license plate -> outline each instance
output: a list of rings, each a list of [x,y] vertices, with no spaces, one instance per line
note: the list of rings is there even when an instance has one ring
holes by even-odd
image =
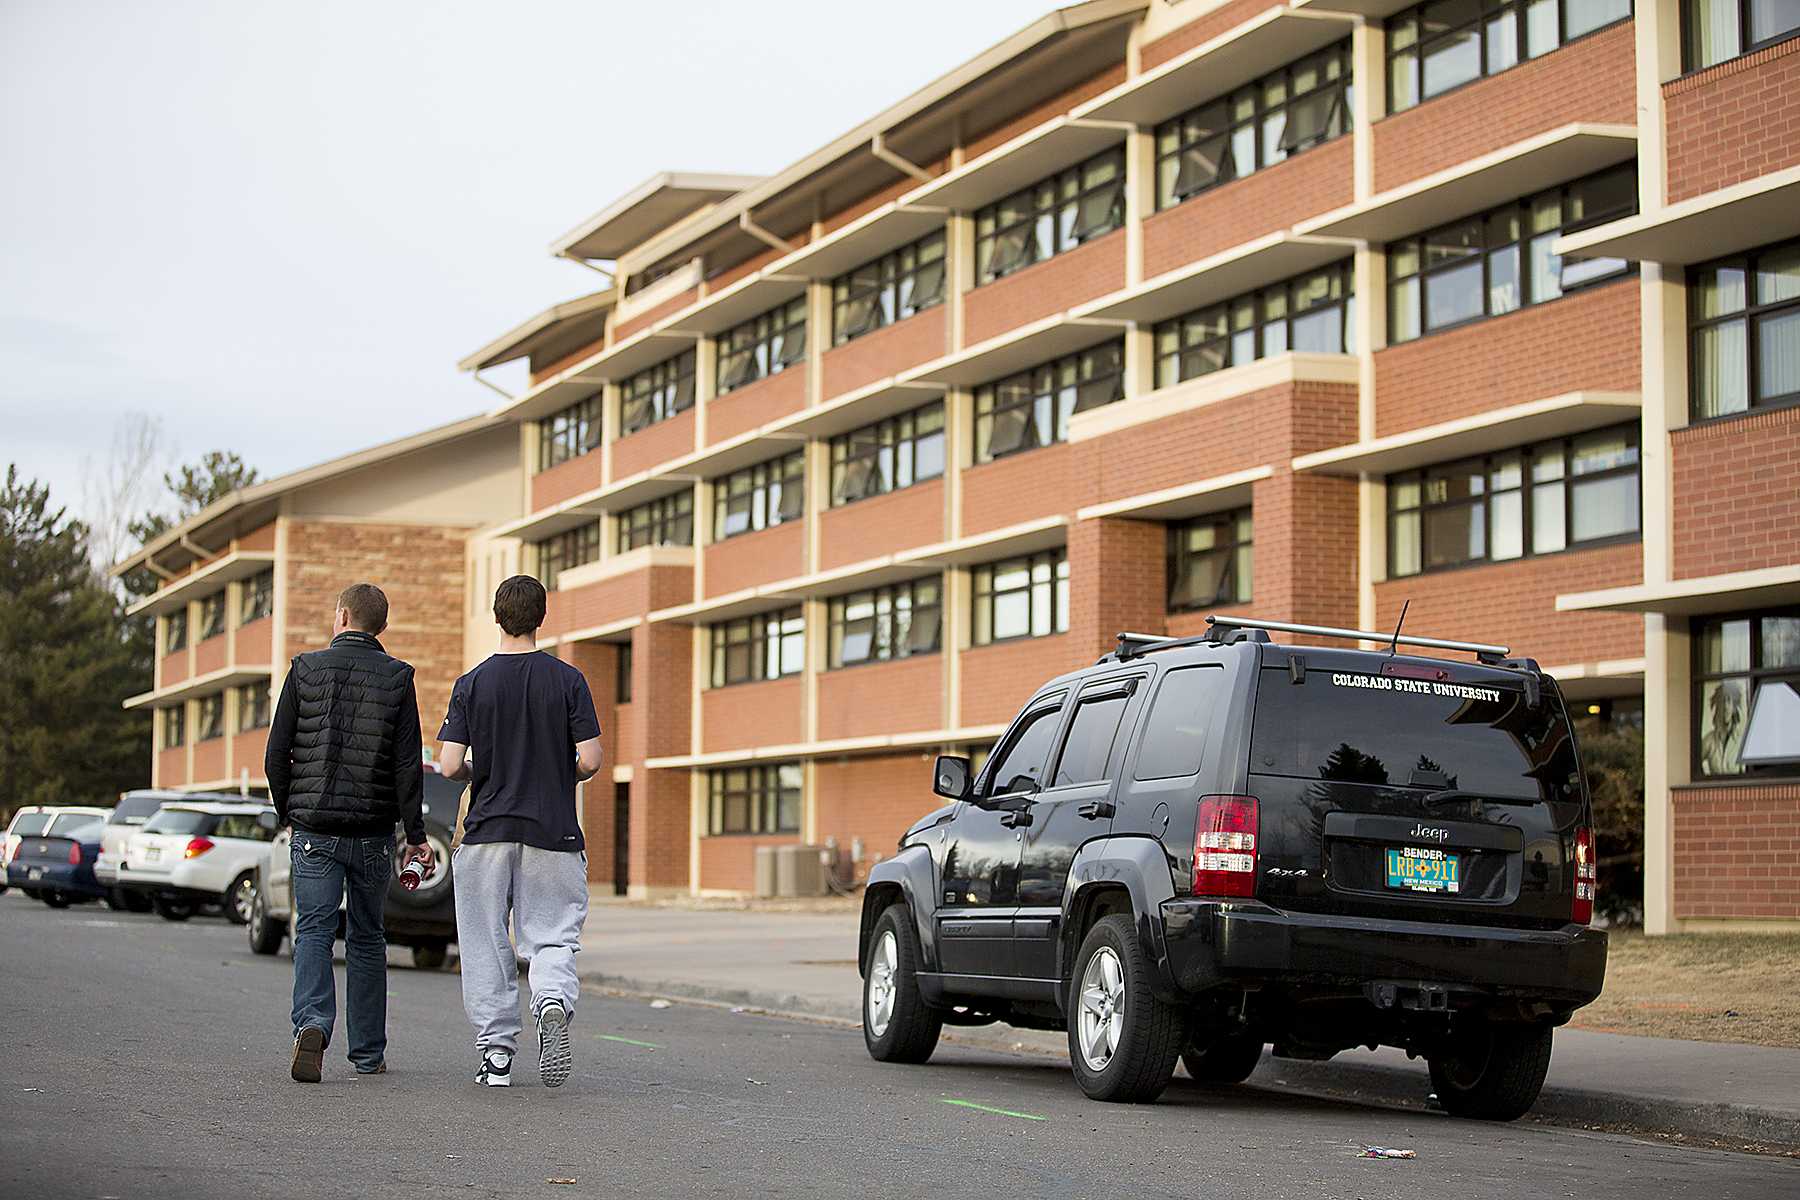
[[[157,847],[149,847],[145,849],[145,861],[150,862],[159,861],[162,853],[161,849]]]
[[[1458,893],[1460,886],[1460,859],[1458,855],[1431,848],[1406,847],[1386,849],[1386,875],[1388,887],[1408,891],[1431,893]]]
[[[43,879],[43,870],[40,868],[30,868],[28,871],[28,879],[34,881]]]

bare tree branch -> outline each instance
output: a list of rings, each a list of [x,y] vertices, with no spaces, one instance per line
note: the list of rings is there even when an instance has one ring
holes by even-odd
[[[162,477],[173,458],[161,420],[145,411],[127,412],[115,425],[108,450],[100,462],[85,456],[82,465],[82,487],[89,528],[88,555],[97,571],[103,572],[135,546],[130,525],[158,501]]]

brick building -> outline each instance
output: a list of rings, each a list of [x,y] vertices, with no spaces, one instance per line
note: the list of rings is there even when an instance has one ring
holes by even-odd
[[[131,611],[156,617],[157,657],[152,688],[125,703],[153,710],[152,784],[166,789],[267,789],[262,763],[272,705],[292,656],[328,644],[335,598],[351,582],[375,582],[390,600],[390,623],[382,642],[389,651],[414,663],[422,725],[429,737],[443,720],[451,686],[474,650],[464,642],[470,618],[467,583],[489,575],[489,556],[508,552],[481,539],[479,527],[521,512],[523,490],[515,431],[509,423],[479,416],[353,454],[236,491],[158,538],[114,568],[117,573],[145,566],[163,583]]]
[[[544,312],[463,362],[474,371],[525,359],[529,385],[494,414],[517,427],[528,478],[523,515],[496,528],[554,590],[544,642],[589,673],[616,760],[611,797],[590,786],[587,813],[595,876],[642,891],[747,889],[757,846],[831,840],[865,866],[926,808],[929,755],[990,745],[1036,682],[1101,654],[1119,630],[1195,633],[1211,610],[1354,627],[1390,627],[1408,600],[1410,630],[1507,643],[1555,672],[1585,718],[1646,723],[1650,757],[1648,922],[1800,921],[1790,863],[1800,839],[1800,789],[1791,766],[1743,764],[1741,745],[1792,747],[1800,568],[1800,421],[1800,141],[1800,44],[1791,6],[1667,0],[1634,12],[1631,0],[1295,0],[1095,0],[1056,11],[771,177],[657,176],[554,243],[555,254],[608,266],[611,288]]]

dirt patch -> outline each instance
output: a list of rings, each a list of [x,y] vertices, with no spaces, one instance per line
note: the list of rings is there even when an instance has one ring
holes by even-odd
[[[1615,931],[1611,936],[1605,988],[1599,1000],[1576,1013],[1571,1024],[1586,1029],[1637,1035],[1800,1048],[1800,934],[1695,934],[1654,937]]]

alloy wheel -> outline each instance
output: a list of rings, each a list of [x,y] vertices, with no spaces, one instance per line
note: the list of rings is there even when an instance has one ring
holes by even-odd
[[[1123,968],[1117,953],[1109,946],[1102,945],[1091,957],[1083,974],[1078,1018],[1080,1047],[1086,1066],[1096,1073],[1106,1070],[1117,1051],[1122,1030],[1125,989]]]
[[[246,876],[234,889],[229,900],[240,924],[248,924],[253,913],[257,893],[254,880]]]
[[[870,1033],[877,1038],[884,1035],[894,1014],[898,965],[897,942],[893,931],[884,931],[870,959],[866,1004],[866,1019]]]

